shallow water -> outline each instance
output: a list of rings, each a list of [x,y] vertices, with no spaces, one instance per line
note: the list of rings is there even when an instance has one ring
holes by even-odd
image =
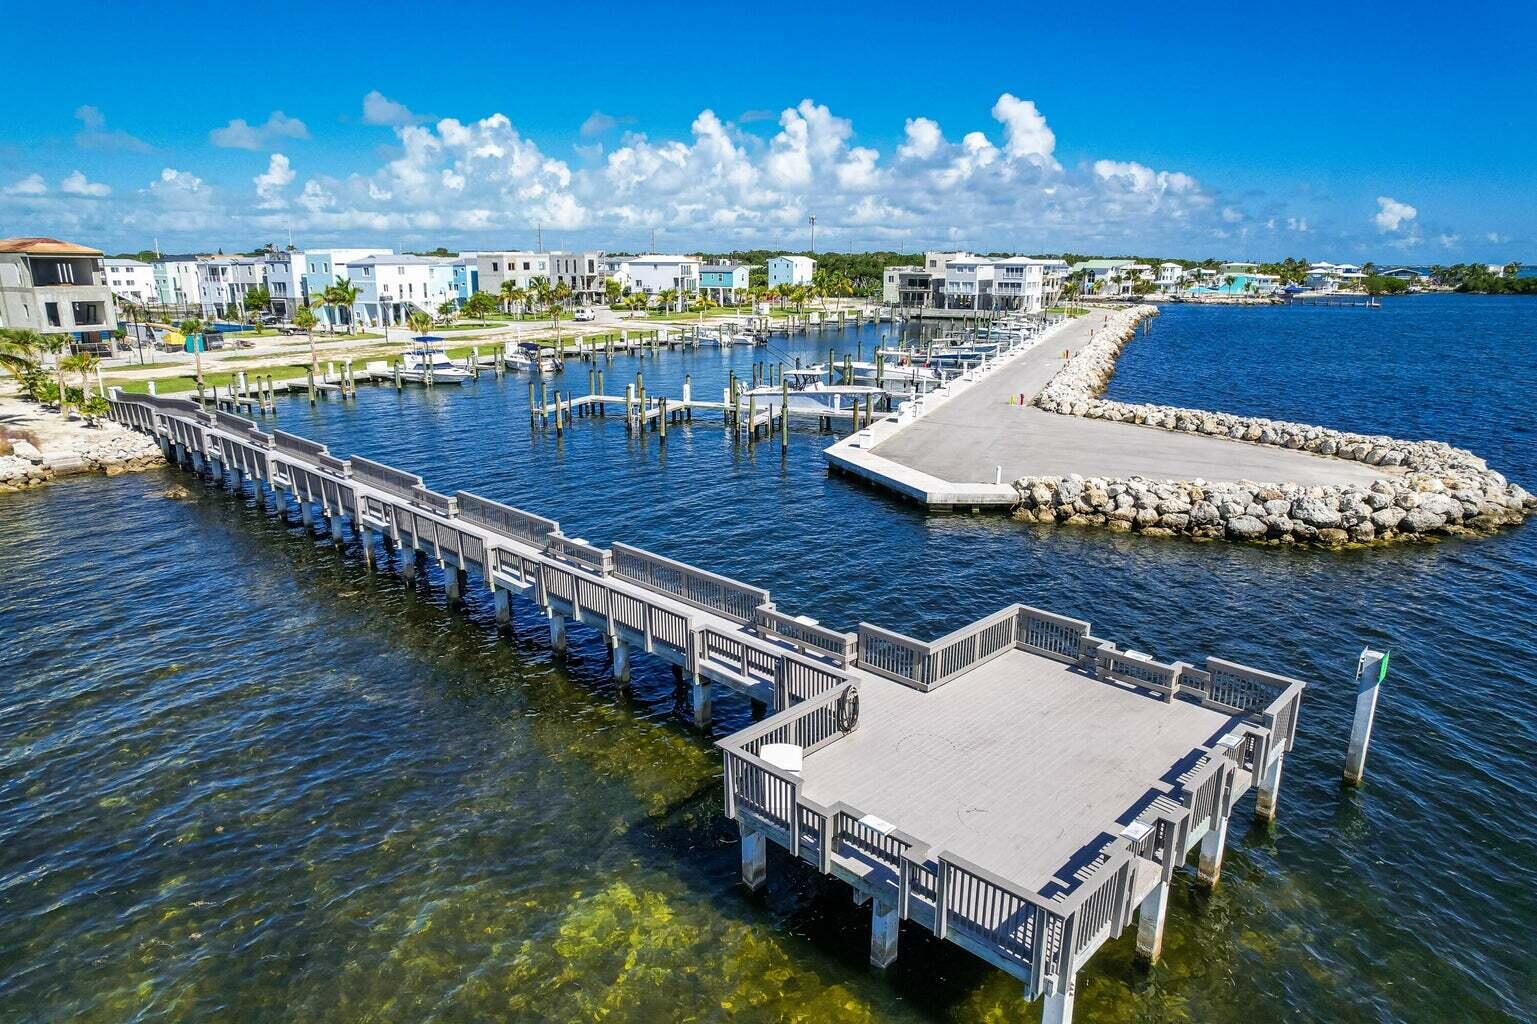
[[[768,894],[751,898],[737,886],[735,833],[720,817],[719,753],[684,725],[668,669],[639,657],[631,696],[614,689],[597,638],[573,625],[568,662],[552,662],[533,609],[517,603],[514,636],[500,638],[479,595],[465,614],[445,611],[438,582],[417,591],[224,493],[195,488],[186,502],[159,496],[182,476],[170,471],[68,482],[0,500],[8,541],[0,557],[0,1020],[587,1019],[1034,1020],[1013,981],[917,928],[904,931],[899,964],[883,975],[865,967],[868,919],[842,887],[772,855]],[[1078,1020],[1509,1021],[1537,1016],[1537,963],[1526,935],[1537,918],[1537,784],[1533,778],[1537,533],[1530,527],[1475,541],[1336,553],[1284,551],[1029,526],[994,517],[930,516],[825,471],[824,435],[798,428],[786,457],[775,442],[748,449],[702,421],[659,440],[627,436],[621,419],[579,421],[562,437],[529,431],[525,378],[427,392],[364,388],[355,404],[283,401],[278,426],[421,473],[437,490],[470,489],[559,519],[568,534],[638,544],[770,587],[780,605],[846,627],[864,619],[930,636],[1017,599],[1093,620],[1096,633],[1165,657],[1228,656],[1311,680],[1274,829],[1233,833],[1221,886],[1205,895],[1182,877],[1171,904],[1165,961],[1150,973],[1132,966],[1130,933],[1099,954],[1080,978]],[[1170,308],[1127,352],[1110,393],[1454,440],[1530,487],[1537,477],[1528,423],[1537,304],[1524,299],[1432,296],[1385,302],[1384,310]],[[611,393],[642,368],[648,392],[677,395],[687,373],[701,396],[756,359],[824,358],[828,339],[784,349],[618,357],[605,370]],[[1394,651],[1365,787],[1342,793],[1337,781],[1349,719],[1355,654],[1367,643]],[[718,699],[716,737],[749,720],[743,701]],[[585,366],[562,382],[586,391]]]

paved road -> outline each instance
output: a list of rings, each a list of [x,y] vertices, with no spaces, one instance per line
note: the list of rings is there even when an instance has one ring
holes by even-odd
[[[1004,482],[1026,476],[1142,477],[1150,479],[1195,479],[1304,484],[1368,484],[1388,471],[1361,463],[1284,449],[1136,425],[1066,416],[1008,403],[1011,396],[1031,398],[1061,369],[1063,349],[1076,350],[1087,343],[1090,329],[1099,325],[1100,315],[1079,318],[1059,334],[982,383],[920,419],[872,450],[877,455],[950,482],[991,482],[1000,465]]]

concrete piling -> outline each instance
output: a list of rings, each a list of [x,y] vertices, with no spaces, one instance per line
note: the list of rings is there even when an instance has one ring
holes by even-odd
[[[1390,654],[1365,648],[1359,657],[1356,676],[1357,694],[1351,733],[1343,775],[1346,784],[1357,785],[1362,781],[1381,683],[1386,679]]]

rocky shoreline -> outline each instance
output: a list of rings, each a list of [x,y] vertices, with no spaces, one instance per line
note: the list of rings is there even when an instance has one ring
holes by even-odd
[[[164,465],[164,456],[154,439],[105,420],[96,426],[87,426],[82,420],[66,420],[13,397],[0,398],[0,421],[7,427],[0,438],[0,494],[35,488],[63,476],[91,473],[115,475]]]
[[[1383,467],[1384,475],[1369,486],[1308,486],[1271,482],[1028,477],[1013,481],[1021,500],[1014,516],[1031,521],[1101,526],[1151,535],[1335,547],[1488,531],[1519,522],[1537,509],[1537,498],[1491,469],[1473,453],[1443,443],[1356,434],[1318,426],[1169,406],[1115,402],[1099,397],[1112,376],[1121,350],[1134,338],[1140,321],[1156,314],[1155,307],[1141,306],[1113,313],[1090,344],[1079,350],[1035,398],[1034,405],[1049,412],[1228,438],[1236,442],[1276,446]]]

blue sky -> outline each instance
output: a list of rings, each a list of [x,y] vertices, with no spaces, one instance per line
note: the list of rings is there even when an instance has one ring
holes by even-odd
[[[45,4],[7,9],[0,58],[40,73],[8,76],[7,114],[0,122],[0,234],[56,234],[114,250],[247,247],[269,241],[471,247],[545,245],[647,248],[721,249],[739,246],[805,247],[812,214],[819,248],[930,247],[1267,258],[1286,256],[1408,262],[1523,259],[1537,235],[1537,141],[1529,110],[1537,79],[1537,9],[1526,5],[1336,5],[1332,8],[1140,3],[1122,10],[1018,7],[1015,22],[982,8],[937,17],[933,5],[784,5],[731,22],[712,5],[617,7],[558,5],[534,14],[485,4],[335,6],[71,4],[69,27]],[[73,44],[60,51],[65,33],[109,43],[87,62]]]

